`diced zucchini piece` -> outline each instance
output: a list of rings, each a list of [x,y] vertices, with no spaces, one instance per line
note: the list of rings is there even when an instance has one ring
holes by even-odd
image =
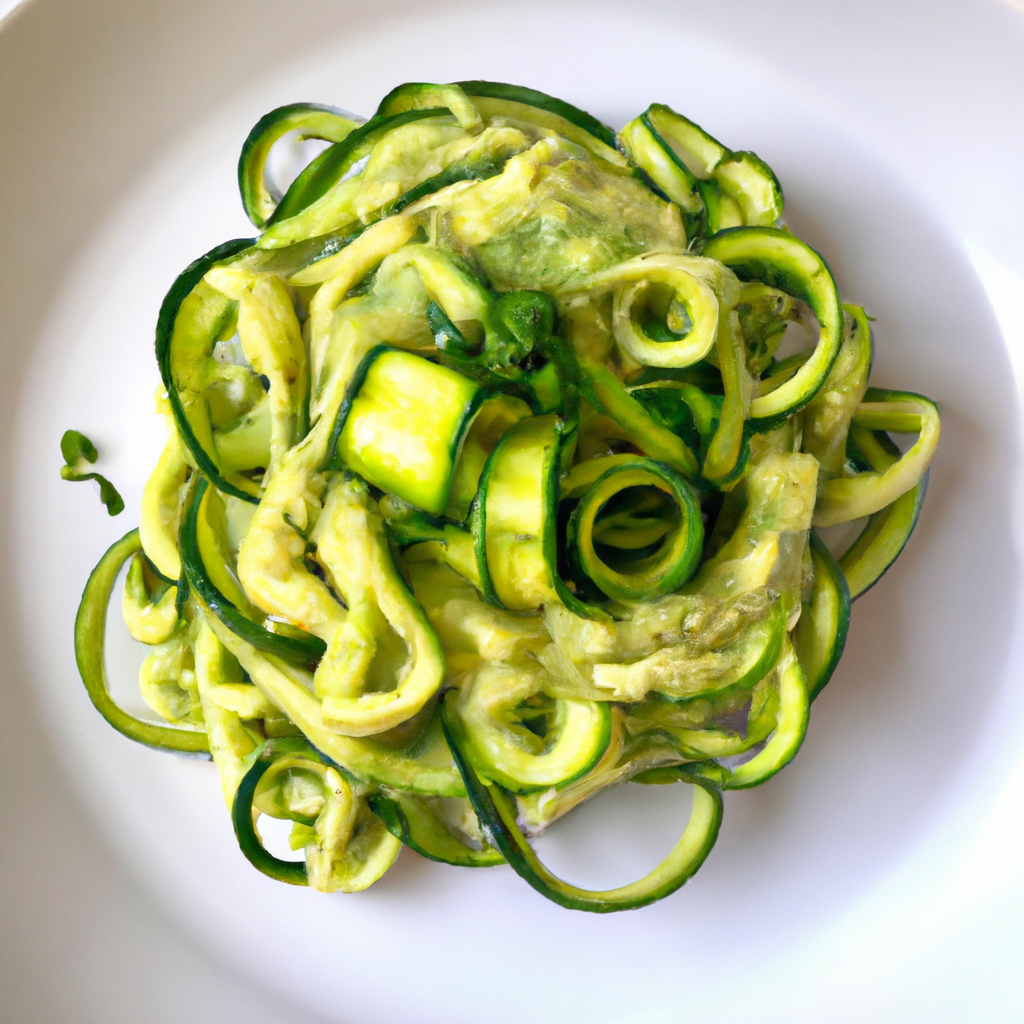
[[[548,491],[551,479],[557,479],[564,424],[554,415],[524,419],[505,434],[491,455],[481,481],[476,529],[479,561],[486,566],[486,578],[494,597],[505,607],[514,610],[532,610],[557,597],[550,568],[544,554],[544,539],[551,515]]]
[[[474,412],[480,388],[477,382],[415,354],[381,347],[368,355],[361,380],[355,379],[336,452],[343,463],[371,483],[434,515],[441,515],[447,506],[452,477],[462,440]]]
[[[461,523],[466,520],[488,457],[507,430],[531,414],[529,407],[524,401],[508,395],[496,395],[482,402],[467,431],[454,470],[445,515]]]
[[[554,414],[524,419],[507,431],[490,456],[483,472],[472,516],[473,529],[484,595],[502,607],[520,611],[534,610],[549,602],[560,602],[580,615],[601,617],[604,613],[576,597],[561,579],[557,570],[557,515],[563,457],[570,455],[576,439],[564,420]]]

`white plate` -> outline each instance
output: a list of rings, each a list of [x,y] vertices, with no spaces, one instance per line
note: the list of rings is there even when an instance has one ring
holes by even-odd
[[[886,13],[791,2],[766,15],[760,3],[517,6],[445,3],[390,5],[385,19],[368,3],[237,4],[181,1],[156,8],[36,0],[0,32],[6,391],[14,447],[10,549],[18,608],[8,607],[11,650],[32,669],[4,686],[30,689],[79,796],[120,856],[192,936],[261,985],[335,1021],[623,1022],[1020,1019],[1024,998],[1018,974],[1024,894],[1024,742],[1016,510],[1020,479],[1017,373],[1024,350],[1016,323],[1024,268],[1024,226],[1017,187],[1022,161],[1022,13],[1000,4],[891,5]],[[795,764],[761,790],[728,795],[722,837],[699,876],[679,894],[643,911],[597,918],[549,905],[508,870],[458,871],[405,855],[379,885],[361,895],[327,897],[273,883],[252,871],[237,852],[211,766],[137,748],[109,730],[90,707],[76,678],[69,637],[81,584],[107,543],[133,525],[142,483],[162,441],[150,398],[159,382],[150,347],[156,310],[169,282],[186,263],[221,240],[251,233],[235,195],[234,160],[249,126],[273,105],[309,98],[367,112],[398,81],[473,78],[519,81],[567,98],[617,126],[656,99],[681,109],[733,147],[757,150],[784,182],[789,223],[829,258],[844,295],[877,316],[874,383],[920,390],[942,401],[944,430],[920,527],[898,566],[855,607],[847,656],[814,712],[808,739]],[[614,837],[589,811],[545,846],[553,863],[592,883],[643,870],[671,845],[684,811],[673,788],[629,787],[606,799],[617,815]],[[71,425],[95,439],[129,509],[110,522],[88,487],[63,485],[56,476],[58,437]],[[120,643],[112,661],[126,675],[136,654]]]

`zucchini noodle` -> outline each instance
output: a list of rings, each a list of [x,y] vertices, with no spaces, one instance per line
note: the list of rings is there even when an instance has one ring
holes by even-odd
[[[77,662],[92,702],[116,730],[149,746],[213,758],[242,852],[257,869],[284,882],[352,893],[380,879],[405,845],[430,858],[466,868],[507,864],[543,895],[566,907],[602,913],[646,905],[674,891],[696,872],[718,836],[725,790],[761,785],[793,759],[805,737],[810,703],[830,679],[845,644],[852,600],[874,585],[901,551],[917,521],[940,426],[936,404],[919,394],[868,386],[873,340],[864,309],[843,303],[826,260],[779,222],[784,198],[775,174],[753,153],[733,152],[670,108],[655,104],[618,134],[574,106],[524,87],[480,82],[399,85],[365,124],[331,107],[296,103],[268,113],[246,138],[237,170],[244,208],[260,235],[226,242],[192,263],[173,284],[158,315],[156,350],[171,437],[144,491],[140,526],[105,553],[85,589],[76,629]],[[551,874],[528,839],[584,800],[625,782],[690,785],[694,806],[673,852],[644,879],[605,892],[585,891]],[[123,615],[133,637],[151,647],[140,676],[141,695],[162,721],[136,719],[110,697],[103,654],[104,621],[124,565]],[[281,194],[265,176],[270,150],[288,135],[328,144]],[[291,820],[294,859],[281,859],[262,846],[260,815]],[[867,525],[838,561],[813,529],[858,519]],[[84,479],[97,454],[84,437],[67,434],[65,476]],[[806,324],[814,341],[803,351],[781,354],[790,322]],[[904,455],[888,432],[918,435]]]

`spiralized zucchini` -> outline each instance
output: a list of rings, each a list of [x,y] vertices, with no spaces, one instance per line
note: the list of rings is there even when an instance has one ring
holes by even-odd
[[[543,895],[569,908],[606,912],[645,905],[675,890],[697,870],[717,837],[725,790],[759,785],[792,761],[805,735],[810,701],[830,679],[845,643],[851,600],[873,585],[902,549],[916,523],[940,426],[935,403],[915,393],[867,387],[873,344],[865,311],[843,303],[825,259],[781,224],[782,188],[756,155],[732,151],[670,108],[656,104],[617,134],[583,111],[534,90],[488,82],[400,85],[365,124],[317,104],[295,104],[267,114],[247,137],[238,168],[244,207],[261,235],[224,243],[189,266],[172,286],[159,313],[156,348],[170,438],[144,492],[140,526],[105,554],[86,587],[76,627],[77,662],[96,708],[124,735],[155,747],[213,757],[244,856],[270,877],[323,890],[360,891],[379,879],[405,845],[432,859],[469,867],[507,863]],[[624,781],[689,784],[694,807],[670,856],[642,880],[604,892],[585,891],[551,874],[528,839],[584,800]],[[142,698],[165,722],[138,720],[110,698],[102,649],[106,613],[121,566],[128,565],[122,605],[131,635],[152,648],[139,676]],[[269,150],[289,133],[330,142],[281,195],[264,176]],[[292,861],[266,851],[256,825],[260,814],[292,821]],[[866,527],[838,562],[813,529],[866,517]],[[796,320],[814,340],[803,350],[787,352],[787,327]],[[918,435],[904,455],[887,432]]]

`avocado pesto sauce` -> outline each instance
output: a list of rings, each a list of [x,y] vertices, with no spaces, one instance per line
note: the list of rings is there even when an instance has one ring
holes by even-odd
[[[143,491],[140,526],[107,551],[87,583],[76,625],[76,658],[90,698],[115,730],[152,747],[211,757],[244,855],[258,870],[287,883],[351,892],[371,886],[406,847],[463,868],[507,865],[541,894],[565,907],[601,913],[644,906],[673,892],[697,871],[717,838],[727,790],[760,785],[793,760],[806,732],[810,702],[829,681],[845,645],[852,600],[874,585],[904,547],[917,521],[940,428],[936,403],[915,393],[868,386],[873,337],[865,310],[842,302],[827,260],[781,224],[783,192],[771,169],[751,152],[733,152],[685,117],[657,103],[617,133],[569,103],[517,85],[469,82],[399,85],[366,123],[323,105],[295,103],[266,114],[246,138],[237,170],[243,204],[259,236],[226,242],[192,263],[172,285],[157,317],[156,351],[169,440]],[[529,839],[586,799],[623,782],[688,785],[694,800],[673,852],[645,878],[609,891],[582,890],[548,871]],[[133,637],[151,647],[138,678],[142,698],[161,721],[134,718],[110,697],[102,647],[108,606],[124,565],[123,616]],[[270,150],[288,135],[329,143],[281,195],[264,174]],[[265,850],[257,827],[261,815],[291,820],[292,860]],[[864,529],[838,560],[814,529],[864,519]],[[807,348],[792,352],[790,323],[806,326]],[[889,433],[916,436],[903,453]]]

